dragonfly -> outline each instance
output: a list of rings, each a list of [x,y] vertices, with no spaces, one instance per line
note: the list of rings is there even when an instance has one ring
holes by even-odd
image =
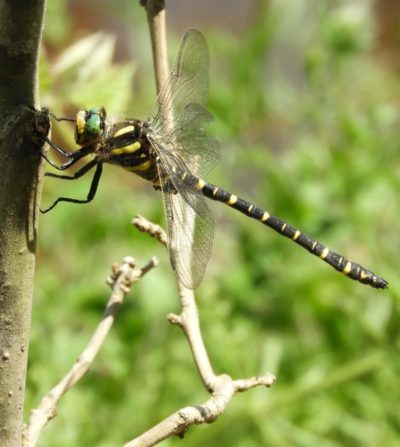
[[[67,160],[61,165],[54,162],[46,152],[41,153],[49,164],[61,172],[68,169],[84,157],[91,154],[93,158],[70,176],[47,171],[46,176],[69,180],[77,179],[95,169],[89,191],[85,199],[61,197],[42,213],[50,212],[59,202],[88,203],[94,199],[101,176],[104,163],[120,166],[150,182],[156,190],[160,190],[162,194],[168,231],[168,249],[171,265],[179,280],[186,288],[196,289],[202,281],[211,254],[214,230],[213,218],[206,199],[221,202],[268,227],[299,245],[349,278],[374,287],[384,289],[389,285],[386,280],[360,265],[333,251],[288,223],[254,204],[204,180],[205,176],[213,169],[219,160],[219,145],[217,139],[208,132],[208,125],[213,119],[206,107],[209,89],[209,55],[207,43],[202,33],[196,30],[189,30],[182,39],[171,74],[158,95],[147,120],[131,119],[114,120],[108,117],[103,107],[77,111],[76,119],[58,118],[75,122],[75,140],[78,147],[75,151],[66,151],[46,137],[51,147]]]

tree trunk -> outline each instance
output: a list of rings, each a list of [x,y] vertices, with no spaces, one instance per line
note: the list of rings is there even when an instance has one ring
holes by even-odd
[[[27,356],[30,328],[32,293],[37,230],[38,204],[41,191],[40,175],[41,165],[39,151],[32,138],[33,130],[33,108],[38,108],[38,56],[45,4],[45,0],[1,0],[0,5],[0,446],[5,447],[15,447],[23,445],[23,410]]]

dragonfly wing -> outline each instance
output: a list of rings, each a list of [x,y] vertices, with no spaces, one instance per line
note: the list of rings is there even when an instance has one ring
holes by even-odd
[[[218,160],[218,141],[207,133],[205,126],[213,119],[205,107],[209,89],[209,54],[205,39],[199,31],[190,30],[183,37],[173,69],[166,83],[160,91],[149,117],[150,129],[148,137],[157,155],[157,165],[160,177],[168,228],[169,252],[172,265],[182,283],[187,287],[193,289],[199,285],[204,275],[206,265],[210,257],[213,237],[213,218],[202,193],[189,185],[181,177],[184,171],[197,177],[203,176],[213,168]]]
[[[186,106],[176,121],[172,130],[168,135],[167,140],[174,153],[179,153],[181,157],[185,159],[186,165],[192,174],[202,178],[206,176],[215,166],[219,160],[219,144],[217,139],[213,136],[209,134],[206,127],[213,119],[212,115],[202,106],[198,104],[192,103]]]
[[[212,119],[212,115],[206,110],[205,105],[208,97],[209,85],[209,56],[207,44],[202,34],[196,30],[189,30],[183,37],[174,66],[166,83],[161,90],[156,100],[149,117],[149,121],[153,130],[158,134],[164,136],[164,140],[173,152],[179,152],[181,157],[185,159],[187,166],[193,174],[202,177],[206,175],[216,164],[219,160],[219,146],[217,140],[208,134],[205,127]]]
[[[184,160],[176,156],[164,143],[158,142],[156,138],[149,136],[150,141],[159,158],[157,164],[160,178],[168,230],[168,247],[171,264],[181,282],[188,288],[195,289],[202,281],[207,263],[211,254],[214,230],[214,224],[211,212],[201,191],[195,189],[182,179],[182,173],[189,172]]]
[[[213,238],[213,220],[212,215],[203,197],[199,194],[194,193],[184,196],[180,193],[176,194],[166,191],[163,195],[165,210],[168,222],[168,248],[171,264],[179,279],[186,288],[195,289],[199,286],[203,279],[206,267],[211,254]],[[194,207],[202,209],[202,215],[193,211]],[[189,199],[191,203],[190,207],[188,204]]]
[[[149,115],[149,120],[157,130],[168,128],[168,117],[163,112],[164,107],[168,107],[168,111],[172,113],[172,118],[176,119],[187,104],[194,103],[199,104],[204,106],[207,100],[209,87],[209,56],[207,44],[203,35],[198,30],[189,30],[184,36],[179,47],[178,54],[172,70],[166,83],[162,88]]]

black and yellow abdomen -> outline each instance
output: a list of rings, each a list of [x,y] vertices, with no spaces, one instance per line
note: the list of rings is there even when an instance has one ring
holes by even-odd
[[[225,203],[229,206],[271,228],[280,234],[290,239],[327,263],[337,270],[352,279],[371,286],[375,288],[387,288],[387,281],[358,264],[353,262],[341,255],[329,249],[325,246],[279,218],[270,214],[266,211],[249,202],[214,185],[208,183],[201,179],[196,179],[193,175],[186,176],[187,180],[194,184],[195,189],[199,190],[207,197],[213,200]]]

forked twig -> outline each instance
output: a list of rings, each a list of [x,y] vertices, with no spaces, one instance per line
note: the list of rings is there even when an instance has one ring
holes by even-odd
[[[104,342],[111,328],[117,313],[126,295],[129,291],[132,283],[137,282],[144,274],[157,265],[157,260],[153,258],[142,268],[137,268],[135,259],[131,257],[126,257],[121,265],[115,264],[112,267],[112,272],[107,282],[112,288],[112,292],[101,320],[88,344],[65,377],[51,390],[45,395],[37,408],[31,412],[26,434],[27,442],[28,447],[35,446],[42,429],[47,423],[56,416],[58,402],[64,394],[84,376],[92,364],[96,356]]]
[[[155,426],[135,439],[125,444],[124,447],[138,447],[153,446],[165,439],[174,435],[182,437],[191,426],[215,421],[225,410],[231,399],[238,391],[244,391],[258,385],[271,386],[275,379],[273,375],[268,375],[258,378],[253,378],[246,381],[233,381],[227,374],[216,376],[216,387],[211,398],[201,405],[184,407],[171,415]]]
[[[193,291],[183,287],[178,281],[181,309],[180,315],[170,313],[167,317],[170,323],[180,326],[188,340],[196,366],[204,386],[212,396],[204,404],[182,408],[166,418],[161,422],[130,442],[126,443],[124,447],[139,447],[152,446],[171,436],[177,435],[182,436],[192,425],[213,422],[222,414],[230,401],[235,394],[259,386],[265,386],[270,387],[276,380],[274,375],[270,373],[257,377],[234,380],[227,374],[215,375],[201,333],[198,315],[198,310],[195,300]],[[167,237],[165,232],[160,226],[150,222],[141,216],[136,216],[132,222],[140,231],[146,232],[160,241],[165,246]]]

